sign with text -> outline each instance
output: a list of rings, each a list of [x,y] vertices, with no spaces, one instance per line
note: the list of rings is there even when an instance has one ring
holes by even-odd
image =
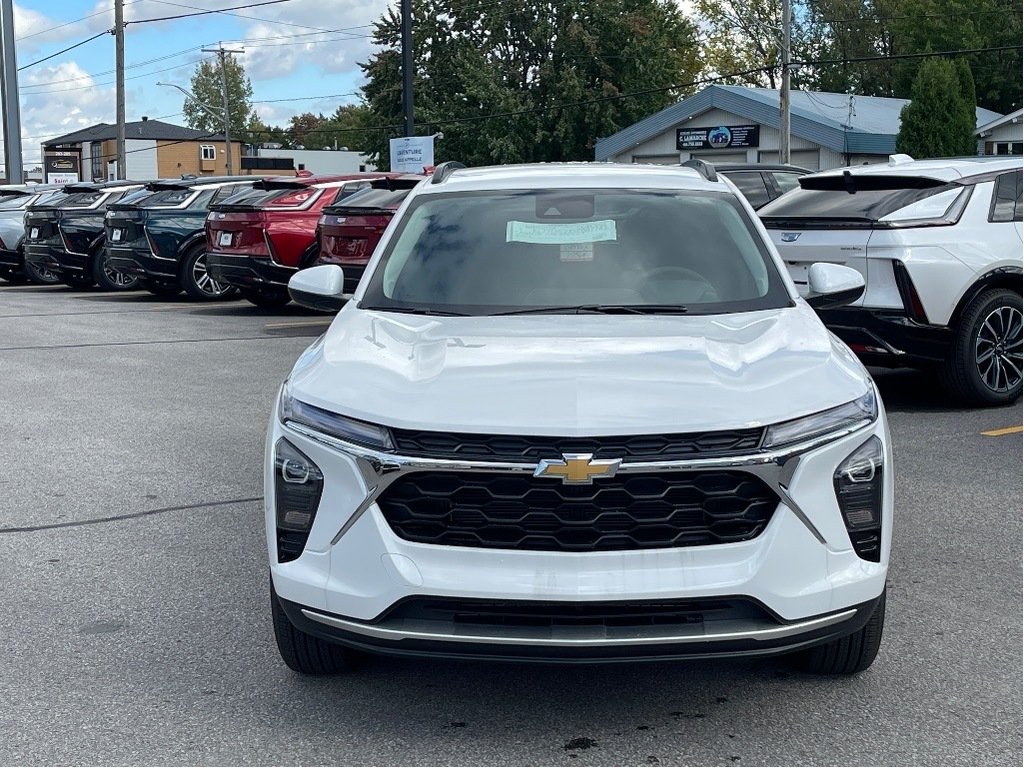
[[[44,175],[45,183],[63,185],[80,181],[80,163],[78,155],[55,155],[47,154],[44,158]]]
[[[734,126],[720,126],[708,128],[677,128],[676,143],[678,150],[743,148],[759,146],[759,125],[751,124]]]
[[[434,159],[433,135],[423,137],[409,137],[390,139],[390,168],[392,172],[415,173],[420,174],[424,173],[424,168],[434,166]]]

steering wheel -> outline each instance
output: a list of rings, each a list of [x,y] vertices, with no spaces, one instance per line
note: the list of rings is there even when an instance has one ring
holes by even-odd
[[[666,281],[684,281],[702,284],[702,288],[697,296],[687,300],[704,303],[718,301],[719,297],[716,289],[703,275],[691,269],[675,265],[669,265],[655,268],[643,274],[642,278],[644,285],[640,292],[646,292],[642,289]]]

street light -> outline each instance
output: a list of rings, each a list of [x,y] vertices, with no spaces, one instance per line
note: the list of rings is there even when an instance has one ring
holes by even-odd
[[[175,84],[159,82],[155,85],[175,88],[183,93],[199,107],[215,118],[223,120],[224,126],[225,140],[227,141],[229,127],[228,122],[228,115],[226,111],[218,111],[198,100],[193,93],[182,87]],[[233,176],[232,148],[229,143],[226,148],[227,154],[227,176]]]

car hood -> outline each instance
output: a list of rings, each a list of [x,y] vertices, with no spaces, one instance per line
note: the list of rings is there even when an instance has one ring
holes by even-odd
[[[851,353],[827,331],[810,308],[802,302],[793,308],[714,316],[537,315],[501,317],[434,317],[360,310],[349,304],[338,315],[328,332],[301,356],[290,377],[291,395],[304,402],[355,418],[389,426],[429,430],[566,436],[667,433],[752,427],[786,420],[853,400],[867,391],[868,374]]]

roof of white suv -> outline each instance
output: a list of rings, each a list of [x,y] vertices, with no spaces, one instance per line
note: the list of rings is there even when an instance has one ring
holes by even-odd
[[[815,177],[837,176],[847,172],[856,175],[915,176],[931,178],[942,181],[954,181],[961,178],[1022,168],[1022,160],[1017,157],[1003,157],[987,156],[923,160],[913,160],[904,155],[892,155],[889,162],[835,169],[814,174]]]
[[[622,188],[675,189],[705,191],[731,192],[732,188],[723,181],[709,182],[694,169],[685,167],[581,162],[577,163],[546,163],[457,169],[439,183],[423,182],[414,194],[509,189],[570,188]]]

